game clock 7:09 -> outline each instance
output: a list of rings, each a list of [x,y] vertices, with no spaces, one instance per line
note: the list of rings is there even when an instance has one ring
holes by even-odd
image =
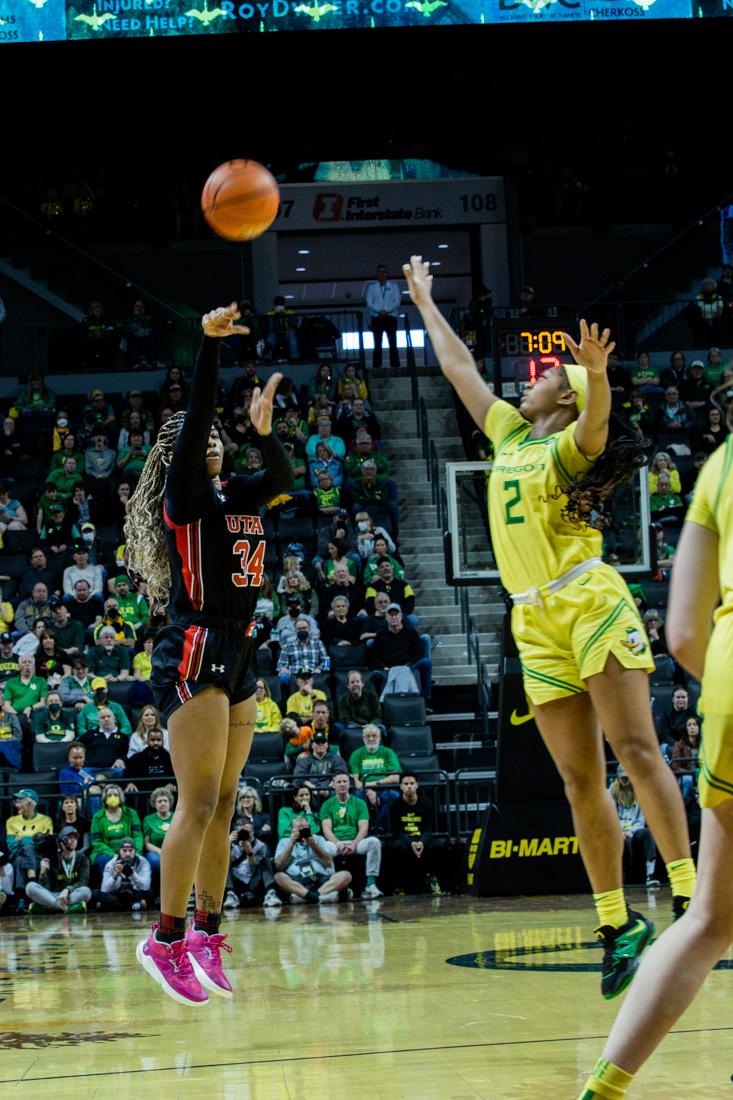
[[[562,330],[546,328],[520,327],[502,331],[500,335],[500,354],[508,356],[556,356],[567,352],[567,344]]]

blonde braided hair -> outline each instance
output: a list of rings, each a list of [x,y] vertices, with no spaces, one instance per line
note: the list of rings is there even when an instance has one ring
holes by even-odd
[[[124,529],[127,569],[147,582],[148,597],[166,606],[169,599],[171,576],[163,519],[163,500],[166,476],[165,471],[170,464],[174,445],[185,418],[185,412],[176,412],[161,426],[157,440],[149,454],[134,493],[127,503]]]

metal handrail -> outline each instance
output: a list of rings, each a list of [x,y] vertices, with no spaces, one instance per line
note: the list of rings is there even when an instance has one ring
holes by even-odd
[[[638,273],[648,270],[653,263],[668,252],[682,240],[693,233],[702,226],[710,217],[719,217],[722,208],[733,203],[733,195],[729,195],[695,219],[682,229],[671,237],[662,245],[634,267],[623,277],[623,281],[628,284]],[[614,285],[607,288],[589,303],[590,306],[601,303],[606,296],[613,293]]]

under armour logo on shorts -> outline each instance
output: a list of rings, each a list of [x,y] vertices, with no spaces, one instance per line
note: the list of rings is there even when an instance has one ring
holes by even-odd
[[[225,665],[211,664],[211,672],[216,672],[223,673],[225,670]]]

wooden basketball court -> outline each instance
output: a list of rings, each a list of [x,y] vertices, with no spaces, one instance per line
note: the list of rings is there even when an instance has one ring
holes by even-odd
[[[234,950],[229,967],[239,993],[232,1002],[214,999],[201,1009],[182,1008],[166,997],[136,963],[134,947],[149,925],[128,915],[5,918],[0,925],[0,1082],[3,1097],[108,1098],[146,1097],[269,1100],[575,1100],[586,1073],[594,1063],[616,1009],[598,994],[600,950],[592,940],[593,913],[586,898],[476,899],[452,897],[433,899],[383,899],[375,902],[227,914],[226,927]],[[693,1097],[715,1100],[733,1096],[733,998],[729,957],[710,978],[704,991],[639,1078],[631,1095],[648,1100]],[[669,893],[630,894],[664,929],[669,921]]]

